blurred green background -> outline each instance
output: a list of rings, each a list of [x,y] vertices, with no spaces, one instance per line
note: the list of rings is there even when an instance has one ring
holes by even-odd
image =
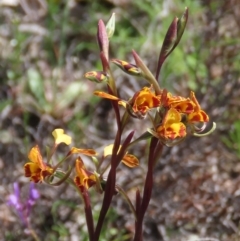
[[[106,86],[90,82],[82,77],[86,71],[100,70],[101,66],[96,38],[98,20],[107,21],[112,12],[116,12],[116,31],[110,43],[110,57],[132,62],[131,50],[133,49],[139,54],[153,73],[156,69],[159,51],[168,27],[175,16],[181,17],[186,5],[189,9],[189,20],[184,34],[180,43],[164,64],[160,76],[160,85],[175,93],[187,97],[191,89],[194,91],[202,107],[217,124],[217,129],[211,136],[200,139],[191,137],[179,146],[166,149],[162,158],[156,168],[155,179],[156,186],[146,219],[144,240],[182,241],[210,237],[223,241],[236,240],[240,237],[240,188],[240,39],[240,4],[238,0],[221,1],[215,0],[147,0],[110,0],[106,1],[56,0],[0,0],[0,7],[0,214],[0,218],[3,228],[0,234],[0,240],[32,240],[23,231],[13,210],[6,206],[6,198],[12,191],[13,181],[19,181],[24,190],[28,184],[28,179],[23,177],[23,166],[27,159],[28,151],[36,142],[42,149],[52,143],[51,131],[58,127],[65,129],[73,138],[73,145],[83,148],[94,148],[101,151],[106,144],[112,143],[115,127],[114,116],[109,102],[93,96],[93,91],[97,89],[105,90]],[[42,240],[88,240],[82,206],[76,194],[66,185],[54,188],[38,184],[42,197],[34,211],[33,225]],[[121,197],[116,197],[108,216],[101,240],[131,240],[134,221],[126,204]],[[143,159],[139,170],[120,170],[120,184],[125,185],[130,197],[134,198],[134,190],[142,184],[146,168],[145,158],[147,143],[142,143],[133,151]],[[126,100],[147,83],[122,73],[113,65],[113,71],[120,93]],[[137,121],[129,125],[129,129],[134,129],[139,134],[148,124]],[[99,197],[92,192],[96,221],[100,207]]]

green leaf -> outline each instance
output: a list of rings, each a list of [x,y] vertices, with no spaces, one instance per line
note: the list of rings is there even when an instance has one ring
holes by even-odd
[[[82,83],[78,82],[74,82],[70,84],[69,85],[66,90],[62,94],[57,97],[58,109],[61,110],[68,107],[70,105],[74,102],[79,95],[87,90],[86,85]]]
[[[44,92],[44,89],[43,80],[40,74],[36,69],[30,68],[27,72],[28,83],[30,90],[35,97],[37,101],[38,101],[40,105],[45,105],[46,103]]]

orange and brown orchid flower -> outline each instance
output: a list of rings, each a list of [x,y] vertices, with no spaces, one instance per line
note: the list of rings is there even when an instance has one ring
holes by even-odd
[[[144,87],[144,88],[136,93],[135,94],[131,99],[129,102],[130,107],[131,105],[131,110],[132,114],[139,118],[144,118],[149,110],[155,108],[159,107],[160,103],[160,95],[155,95],[155,94],[151,89],[151,87]]]
[[[188,130],[193,134],[201,132],[204,130],[209,119],[208,115],[202,110],[195,96],[194,92],[190,92],[190,98],[186,98],[179,96],[174,96],[170,93],[163,89],[161,97],[161,105],[166,109],[163,112],[163,120],[162,124],[158,127],[157,132],[159,136],[165,137],[168,139],[182,138],[186,135],[188,131],[186,131],[187,127],[191,127]],[[199,123],[203,123],[203,127],[198,127],[195,125]],[[149,131],[152,132],[152,130]]]
[[[181,115],[176,109],[172,108],[171,108],[167,111],[162,123],[156,130],[157,135],[161,138],[159,139],[168,140],[173,140],[179,138],[184,138],[186,135],[186,129],[185,125],[181,122]]]
[[[162,99],[165,95],[164,100],[162,100],[162,102],[164,107],[177,109],[176,110],[180,113],[187,114],[187,122],[189,123],[208,122],[209,118],[207,114],[202,110],[197,100],[193,91],[191,91],[190,96],[190,98],[186,98],[179,96],[174,96],[169,92],[164,92],[162,96]]]
[[[79,156],[76,160],[75,166],[76,170],[76,175],[74,179],[75,184],[78,186],[82,193],[83,192],[91,187],[96,184],[97,180],[96,176],[94,173],[87,170],[81,158]]]
[[[147,112],[151,109],[159,107],[160,103],[160,100],[161,96],[159,95],[155,95],[154,91],[151,90],[151,87],[144,87],[143,89],[135,93],[133,97],[128,101],[123,100],[117,97],[107,93],[99,91],[95,91],[94,94],[100,97],[112,100],[114,100],[118,101],[118,104],[124,106],[128,110],[131,115],[137,118],[142,119],[146,116]]]
[[[191,101],[194,103],[194,108],[193,112],[189,114],[187,120],[188,118],[188,123],[194,123],[203,122],[207,122],[209,121],[209,117],[208,116],[201,108],[195,96],[194,92],[191,91],[190,96]]]
[[[30,180],[36,183],[41,182],[42,182],[44,178],[53,174],[53,168],[44,162],[43,161],[42,156],[39,149],[38,145],[35,145],[30,151],[28,157],[30,161],[31,162],[27,162],[24,166],[25,174],[26,177],[30,177]]]
[[[180,96],[174,96],[169,92],[168,92],[165,90],[164,89],[161,98],[161,105],[167,109],[172,108],[176,109],[179,113],[183,113],[188,114],[193,112],[194,111],[194,107],[195,105],[191,99]]]

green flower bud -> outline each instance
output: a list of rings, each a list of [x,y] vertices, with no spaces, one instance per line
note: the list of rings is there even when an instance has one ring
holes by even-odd
[[[115,13],[112,13],[112,14],[106,25],[106,29],[107,35],[109,39],[113,36],[115,29]]]

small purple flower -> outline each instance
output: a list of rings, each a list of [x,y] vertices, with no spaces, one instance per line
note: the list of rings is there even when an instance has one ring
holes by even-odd
[[[10,195],[9,195],[7,204],[15,208],[24,226],[27,226],[31,211],[32,206],[34,205],[36,201],[40,196],[39,192],[35,188],[33,183],[30,184],[29,193],[27,200],[26,199],[24,203],[22,199],[21,201],[19,185],[16,181],[13,185],[14,189],[14,193]]]
[[[31,211],[31,207],[35,204],[36,200],[40,197],[40,195],[38,191],[34,186],[34,182],[33,184],[31,181],[29,191],[29,196],[27,202],[27,209],[28,217]]]
[[[22,205],[21,206],[20,197],[20,192],[18,183],[15,182],[13,185],[14,187],[14,194],[11,194],[8,199],[8,205],[13,206],[18,210],[20,210]]]

